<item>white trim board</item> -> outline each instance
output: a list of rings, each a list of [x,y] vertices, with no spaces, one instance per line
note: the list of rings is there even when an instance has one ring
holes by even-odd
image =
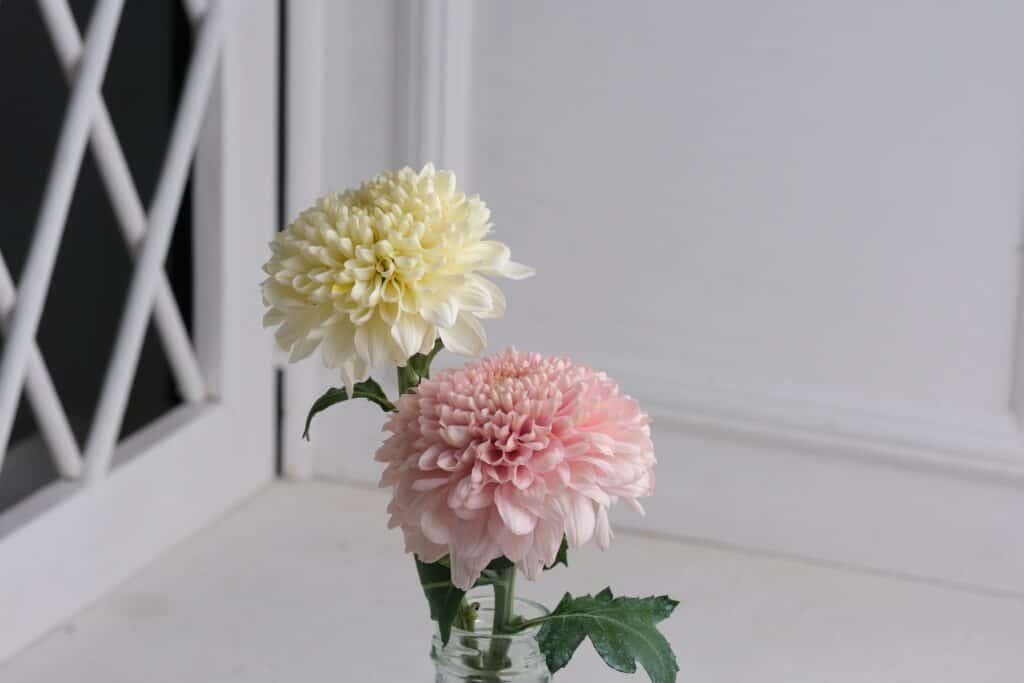
[[[286,79],[285,116],[286,128],[284,182],[286,220],[291,220],[320,196],[326,193],[323,150],[326,137],[324,87],[326,53],[324,17],[326,10],[323,0],[305,0],[286,3]],[[285,353],[278,352],[278,366],[282,372],[281,421],[282,475],[295,481],[309,479],[313,472],[313,456],[310,444],[301,438],[307,406],[323,391],[318,386],[319,369],[315,359],[305,363],[289,364]]]
[[[812,451],[716,438],[656,427],[655,440],[659,457],[657,494],[646,504],[649,514],[641,521],[620,513],[616,518],[632,527],[680,537],[696,537],[847,565],[1024,594],[1024,540],[1019,522],[1024,518],[1024,487],[854,459],[825,457]]]
[[[569,354],[592,363],[615,377],[626,390],[636,392],[660,423],[685,432],[714,435],[720,438],[788,447],[815,453],[946,472],[954,475],[1024,483],[1024,435],[1014,414],[943,415],[933,411],[914,410],[917,406],[888,404],[847,396],[825,395],[809,388],[757,385],[727,373],[676,369],[664,364],[661,375],[650,371],[637,372],[635,358],[626,363],[603,354]]]
[[[397,23],[399,38],[396,42],[405,52],[396,76],[401,95],[398,100],[401,111],[398,117],[399,128],[396,132],[395,147],[406,163],[417,168],[428,161],[447,168],[458,169],[460,177],[465,177],[471,160],[468,147],[473,3],[456,0],[425,0],[398,5]]]
[[[855,447],[853,457],[816,447],[808,440],[797,445],[716,425],[713,429],[696,428],[687,416],[671,418],[655,409],[652,429],[658,459],[656,494],[643,502],[648,514],[642,518],[620,505],[613,516],[616,526],[686,540],[699,539],[859,568],[1024,594],[1024,484],[995,477],[981,477],[923,464],[894,463],[889,457],[869,458]],[[372,486],[376,484],[381,470],[371,456],[381,441],[382,416],[374,407],[357,403],[337,407],[316,422],[313,438],[318,476]],[[386,516],[382,505],[380,516],[382,533]]]
[[[392,35],[378,36],[396,52],[395,95],[397,113],[393,130],[384,132],[396,166],[419,166],[430,160],[463,170],[468,163],[467,128],[470,44],[461,38],[469,35],[472,3],[442,0],[394,4]],[[338,188],[327,186],[328,165],[324,149],[330,138],[327,127],[332,118],[324,91],[337,87],[336,81],[325,82],[329,74],[327,34],[332,7],[323,0],[307,0],[287,3],[287,99],[286,220],[296,215],[317,197]],[[283,475],[292,480],[310,479],[315,473],[315,446],[300,439],[309,405],[325,388],[326,377],[333,376],[332,385],[338,385],[337,373],[323,370],[318,356],[302,363],[288,364],[281,354],[278,366],[283,370],[282,413]],[[345,21],[339,22],[338,30],[366,30],[358,24],[358,6],[345,10]],[[359,69],[338,66],[339,80],[360,78]],[[344,92],[360,92],[366,82],[345,83]],[[346,163],[359,167],[367,160],[347,157]],[[363,129],[344,130],[346,135],[365,135]],[[392,101],[376,93],[377,101]]]
[[[870,427],[845,431],[829,421],[815,424],[826,412],[806,413],[775,399],[720,389],[715,393],[684,389],[658,396],[655,382],[608,367],[611,374],[634,393],[655,420],[652,427],[658,460],[656,495],[643,502],[649,513],[642,519],[623,507],[614,516],[617,526],[687,540],[696,538],[820,561],[1024,595],[1024,477],[1015,463],[990,460],[957,452],[945,453],[921,443],[911,446],[853,412],[841,416],[843,420],[864,419]],[[318,475],[374,486],[381,470],[371,456],[380,443],[383,418],[373,406],[358,403],[341,405],[318,419],[312,432]],[[886,428],[891,432],[917,424],[894,421]]]

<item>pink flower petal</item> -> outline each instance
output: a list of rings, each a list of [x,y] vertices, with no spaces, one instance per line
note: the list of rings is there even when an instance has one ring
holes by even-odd
[[[409,550],[426,559],[445,549],[452,557],[453,580],[461,587],[470,587],[491,560],[505,555],[531,578],[553,561],[564,534],[573,548],[593,540],[602,550],[614,539],[607,508],[620,499],[641,512],[637,499],[653,492],[655,462],[648,420],[634,400],[624,396],[606,375],[564,359],[510,350],[455,370],[443,371],[397,401],[398,412],[389,418],[384,429],[391,433],[374,457],[385,465],[381,483],[393,489],[390,524],[401,527]]]
[[[525,508],[519,505],[514,492],[505,486],[500,486],[495,489],[494,498],[495,504],[502,519],[509,530],[514,534],[522,535],[530,533],[536,525],[537,518]]]

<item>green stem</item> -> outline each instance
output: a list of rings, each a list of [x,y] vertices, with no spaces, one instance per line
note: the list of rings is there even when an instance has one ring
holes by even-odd
[[[510,644],[509,638],[501,637],[514,632],[514,587],[516,568],[512,566],[504,569],[497,571],[498,577],[493,583],[494,597],[494,616],[492,628],[492,636],[489,649],[485,659],[487,668],[495,671],[499,671],[507,666],[507,655]]]
[[[476,609],[477,605],[471,606],[463,596],[454,621],[453,626],[463,631],[471,632],[475,631]]]
[[[500,579],[494,583],[495,606],[493,632],[497,634],[508,633],[512,623],[514,599],[515,566],[500,571]]]
[[[400,395],[407,393],[418,385],[422,380],[430,378],[430,367],[433,360],[444,347],[441,340],[437,339],[429,354],[415,354],[407,360],[407,365],[397,367],[397,374],[398,386]]]
[[[397,367],[397,380],[400,395],[403,395],[419,384],[420,378],[409,365]]]
[[[551,615],[546,615],[532,619],[519,621],[511,627],[511,632],[520,632],[534,626],[540,625],[551,619]]]

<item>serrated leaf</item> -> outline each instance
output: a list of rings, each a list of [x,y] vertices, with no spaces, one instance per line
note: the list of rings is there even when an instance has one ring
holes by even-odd
[[[330,388],[314,402],[307,416],[302,437],[309,441],[309,431],[312,420],[317,414],[338,403],[349,399],[346,388]],[[386,412],[394,411],[395,407],[388,399],[380,385],[372,379],[367,379],[366,381],[355,384],[353,388],[353,398],[363,398],[376,404]]]
[[[610,589],[606,588],[595,596],[586,595],[575,599],[567,592],[553,612],[529,623],[543,623],[537,639],[551,672],[556,672],[567,664],[584,638],[589,637],[595,649],[608,666],[618,671],[629,673],[635,672],[638,661],[653,683],[674,683],[679,669],[675,656],[668,642],[654,625],[671,615],[678,602],[666,596],[653,596],[644,598],[614,597]]]
[[[439,629],[443,644],[447,644],[451,633],[452,625],[458,616],[465,592],[451,584],[451,571],[449,567],[438,562],[430,563],[423,563],[417,556],[416,564],[421,586],[427,599],[430,611],[430,617],[438,623]]]

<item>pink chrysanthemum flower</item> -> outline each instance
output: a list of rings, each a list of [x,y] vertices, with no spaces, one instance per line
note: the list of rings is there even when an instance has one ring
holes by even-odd
[[[643,512],[636,499],[653,493],[655,460],[647,417],[633,398],[620,394],[616,383],[604,374],[566,359],[508,350],[458,369],[442,372],[399,400],[398,411],[384,427],[392,434],[377,452],[376,459],[387,464],[379,485],[393,487],[389,527],[402,527],[408,552],[415,552],[423,561],[433,562],[450,553],[453,583],[464,590],[470,588],[489,562],[504,555],[531,579],[554,560],[564,533],[571,548],[595,538],[599,548],[608,548],[612,537],[607,508],[621,498]]]

